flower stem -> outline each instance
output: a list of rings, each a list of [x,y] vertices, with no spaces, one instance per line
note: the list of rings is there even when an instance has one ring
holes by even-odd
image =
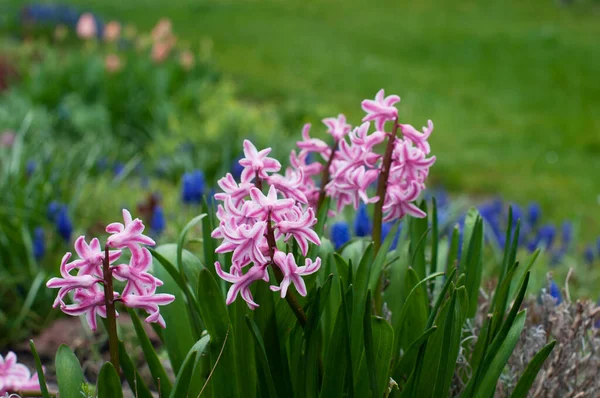
[[[393,154],[394,144],[398,130],[399,124],[397,123],[397,119],[394,119],[394,124],[393,131],[389,136],[387,145],[382,164],[382,169],[378,179],[377,192],[379,199],[375,204],[372,236],[374,244],[374,253],[376,256],[381,246],[381,242],[383,217],[383,206],[385,201],[387,186]]]
[[[108,244],[105,248],[105,255],[103,263],[104,292],[106,312],[107,314],[107,330],[109,341],[110,360],[118,374],[120,372],[119,363],[118,338],[116,320],[115,301],[114,297],[113,284],[112,271],[110,267],[109,252]]]
[[[325,166],[322,171],[321,178],[321,183],[318,201],[317,203],[316,214],[319,214],[321,208],[325,200],[326,194],[325,190],[330,178],[330,168],[335,156],[336,151],[340,140],[336,140],[331,148],[331,154]]]
[[[382,169],[378,179],[377,192],[379,199],[375,204],[373,228],[372,236],[374,247],[374,257],[378,254],[381,246],[383,217],[383,207],[385,200],[389,175],[391,166],[394,144],[398,130],[399,125],[394,118],[394,124],[393,131],[389,136],[388,142],[382,163]],[[380,315],[383,307],[383,273],[379,278],[373,296],[374,313]]]
[[[267,224],[267,232],[266,236],[269,248],[269,254],[271,258],[271,267],[273,270],[278,283],[281,283],[284,277],[282,272],[273,260],[275,251],[277,248],[273,228],[271,224],[271,216],[269,211],[269,214]],[[286,296],[286,300],[301,326],[304,328],[307,322],[307,317],[293,292],[288,290]]]

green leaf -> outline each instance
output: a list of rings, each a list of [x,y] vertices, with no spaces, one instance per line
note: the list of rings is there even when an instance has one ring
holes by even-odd
[[[431,230],[432,234],[431,251],[430,267],[429,274],[437,273],[438,259],[439,231],[438,220],[437,202],[435,196],[432,200],[432,225]],[[433,295],[434,284],[432,285],[430,293]]]
[[[378,388],[377,383],[375,356],[373,345],[373,337],[371,321],[371,309],[373,304],[371,298],[371,291],[368,289],[363,321],[364,335],[364,340],[368,372],[369,372],[370,389],[373,396],[378,396],[377,393]]]
[[[445,296],[450,286],[457,271],[455,266],[447,277],[445,282],[435,302],[430,314],[427,324],[428,328],[432,327],[436,316],[445,298]]]
[[[119,359],[121,368],[131,390],[136,398],[153,398],[152,394],[138,371],[136,366],[131,359],[123,342],[119,340]]]
[[[180,273],[184,273],[183,269],[182,260],[183,251],[187,235],[191,229],[207,216],[207,213],[204,213],[197,216],[188,222],[180,233],[177,245],[177,264],[179,268]]]
[[[329,350],[327,355],[320,397],[325,398],[343,397],[346,384],[351,384],[352,371],[350,351],[349,318],[346,296],[344,293],[342,302],[339,306],[333,331],[329,343]],[[342,364],[349,364],[349,366],[339,366]],[[340,278],[340,285],[344,284]]]
[[[418,277],[414,271],[409,268],[407,280],[407,287],[411,288],[405,302],[399,315],[392,319],[392,323],[396,338],[394,352],[396,352],[401,348],[407,349],[411,343],[417,339],[426,330],[428,315],[428,302],[426,290],[423,285],[433,279],[445,275],[442,272],[431,275],[417,282]]]
[[[250,310],[244,300],[237,300],[228,306],[229,314],[233,331],[235,338],[235,347],[255,347],[255,342],[250,329],[249,329],[245,318],[250,315],[254,316],[254,311]],[[258,366],[256,356],[258,350],[250,349],[243,349],[236,352],[238,363],[245,363],[244,371],[238,373],[239,380],[239,384],[244,387],[244,393],[246,398],[254,398],[257,390]]]
[[[156,385],[160,385],[160,393],[165,397],[170,395],[172,390],[172,384],[167,375],[165,370],[156,353],[152,344],[145,331],[143,325],[138,316],[133,309],[128,309],[128,312],[132,320],[138,339],[138,341],[141,346],[144,356]]]
[[[485,377],[493,360],[497,355],[511,330],[516,318],[517,318],[519,309],[523,301],[529,279],[529,273],[527,273],[524,281],[506,319],[502,325],[498,333],[493,337],[490,331],[485,330],[486,339],[480,339],[485,331],[482,330],[475,348],[476,352],[474,354],[479,350],[485,352],[480,357],[472,359],[472,368],[476,370],[475,377],[471,378],[464,391],[463,396],[468,397],[480,385],[481,379]],[[493,318],[486,323],[487,327],[491,328],[493,324]],[[489,339],[492,339],[491,343],[488,344]]]
[[[246,314],[245,319],[248,327],[252,333],[258,354],[258,358],[265,378],[269,393],[269,397],[277,397],[277,394],[272,375],[270,369],[266,352],[264,343],[262,337],[258,328],[255,322]]]
[[[216,271],[214,267],[214,264],[216,260],[215,247],[215,242],[211,235],[214,228],[214,223],[212,219],[214,217],[214,213],[213,209],[210,209],[206,200],[202,200],[202,212],[209,215],[206,217],[202,218],[202,228],[203,244],[204,264],[208,266],[210,271],[214,278],[217,278]]]
[[[197,354],[195,351],[190,351],[189,355],[187,356],[183,365],[177,375],[174,387],[170,398],[188,397],[190,386],[191,379],[194,368],[195,363]]]
[[[50,398],[50,394],[49,394],[41,362],[40,358],[38,354],[33,340],[30,340],[30,348],[35,361],[36,369],[40,386],[40,390],[43,398]]]
[[[177,374],[191,348],[200,337],[201,333],[194,324],[191,311],[188,305],[186,296],[168,271],[162,267],[156,267],[155,271],[155,275],[163,281],[163,285],[157,288],[157,293],[169,293],[175,295],[175,300],[167,306],[161,308],[161,313],[165,320],[167,327],[162,332],[166,349],[175,374]],[[172,250],[174,245],[169,248],[161,246],[156,250],[166,257],[173,257]],[[187,251],[182,251],[182,262],[191,261],[197,258]]]
[[[199,302],[202,319],[211,338],[210,348],[209,346],[211,364],[213,371],[211,382],[214,397],[234,397],[239,396],[240,392],[238,384],[238,365],[242,366],[244,364],[238,364],[235,346],[235,338],[223,295],[212,274],[206,268],[200,272],[199,281]]]
[[[533,358],[528,365],[524,373],[520,378],[510,398],[527,398],[528,393],[545,361],[551,353],[557,341],[552,341],[541,349]]]
[[[55,363],[58,388],[60,395],[65,397],[74,396],[80,396],[82,391],[82,386],[85,381],[82,369],[78,359],[68,346],[63,344],[59,348],[56,354]]]
[[[460,230],[457,224],[453,229],[453,230],[450,242],[450,247],[448,252],[447,263],[446,265],[447,269],[450,269],[458,266],[458,254],[459,250]]]
[[[189,388],[188,395],[191,397],[198,397],[206,384],[210,373],[210,361],[208,349],[210,342],[210,335],[206,334],[201,339],[196,342],[190,351],[196,353],[196,360]]]
[[[371,325],[375,363],[376,386],[377,386],[376,394],[372,395],[375,397],[381,397],[389,382],[391,362],[393,352],[394,336],[394,332],[390,324],[384,319],[380,317],[374,316],[371,319]]]
[[[491,359],[488,366],[485,367],[481,383],[475,388],[473,397],[487,397],[491,396],[495,390],[499,378],[505,366],[513,352],[516,345],[519,340],[520,336],[525,324],[526,314],[525,310],[517,315],[514,323],[505,337],[502,341],[499,348]]]
[[[414,369],[418,354],[421,347],[428,339],[432,333],[433,333],[437,330],[437,326],[433,326],[428,329],[412,343],[401,358],[394,371],[394,378],[399,380],[409,375]]]
[[[97,381],[97,398],[123,398],[123,393],[121,383],[117,372],[111,362],[106,362],[102,367],[99,373]]]
[[[287,360],[285,347],[283,345],[293,328],[294,322],[297,322],[293,314],[286,308],[288,311],[290,323],[283,319],[279,319],[275,306],[275,298],[276,294],[270,290],[267,284],[259,284],[256,287],[256,301],[260,302],[260,306],[254,312],[254,320],[260,332],[263,339],[269,343],[265,347],[271,374],[273,377],[278,396],[283,397],[293,396],[291,375],[290,374],[290,366]],[[277,300],[285,307],[287,307],[287,303]],[[278,321],[281,322],[281,330],[278,330]],[[260,382],[258,387],[265,384]]]
[[[461,344],[462,328],[468,309],[468,297],[465,287],[460,287],[454,291],[448,312],[445,322],[442,340],[440,359],[433,396],[438,397],[447,397],[455,371],[455,367]]]
[[[390,250],[390,248],[396,236],[396,234],[400,224],[398,222],[394,224],[380,248],[371,266],[370,273],[369,283],[368,288],[374,292],[377,285],[381,277],[381,274],[383,270],[384,263]]]
[[[410,241],[410,249],[409,247],[410,258],[414,260],[411,263],[412,268],[415,270],[420,279],[421,279],[427,276],[426,270],[425,249],[425,243],[428,230],[428,221],[427,217],[421,218],[411,218],[409,219]],[[427,213],[427,205],[425,201],[422,201],[418,207],[426,213]]]
[[[481,282],[483,266],[483,248],[484,242],[483,221],[475,211],[476,218],[470,236],[469,246],[466,250],[466,257],[464,254],[461,263],[461,270],[464,270],[466,277],[465,285],[468,294],[470,306],[467,316],[472,319],[476,314],[478,306],[479,289]]]

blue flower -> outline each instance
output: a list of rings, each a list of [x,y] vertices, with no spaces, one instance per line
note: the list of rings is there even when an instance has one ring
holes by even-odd
[[[187,204],[197,204],[201,203],[201,202],[205,187],[205,180],[203,172],[199,170],[194,170],[193,172],[184,174],[182,184],[182,201]]]
[[[68,213],[68,208],[62,205],[56,217],[56,227],[59,234],[66,242],[70,242],[71,237],[73,230],[73,226]]]
[[[561,227],[562,235],[561,234],[562,239],[562,243],[565,248],[569,247],[572,241],[573,231],[573,226],[571,222],[569,221],[564,221]]]
[[[532,227],[536,226],[540,218],[541,213],[541,209],[539,203],[535,202],[531,202],[528,206],[528,209],[527,220],[530,226]]]
[[[553,244],[556,234],[556,229],[552,224],[547,224],[539,228],[537,236],[538,245],[542,245],[548,250],[552,249]]]
[[[44,231],[42,227],[36,227],[33,234],[33,243],[32,241],[33,248],[33,255],[36,260],[40,260],[44,256],[45,252],[45,236]]]
[[[60,210],[61,206],[57,201],[52,201],[48,206],[46,215],[48,220],[52,222],[55,222],[58,214]]]
[[[155,235],[160,235],[164,231],[166,227],[166,222],[163,209],[161,206],[156,206],[154,209],[150,225],[152,230],[157,234]]]
[[[372,230],[371,220],[370,220],[366,205],[363,203],[361,203],[355,217],[353,225],[354,231],[355,236],[362,237],[370,235]]]
[[[391,231],[394,224],[393,222],[387,222],[389,223],[384,223],[382,226],[382,230],[381,243],[383,243]],[[395,250],[397,246],[401,230],[401,225],[396,232],[389,250]]]
[[[337,250],[345,244],[351,239],[349,226],[347,222],[343,221],[340,221],[335,223],[331,226],[331,230],[330,235],[335,248]]]
[[[120,176],[123,172],[125,168],[125,167],[124,163],[120,162],[118,162],[114,164],[113,171],[115,177],[116,177]]]
[[[554,301],[556,305],[561,304],[563,300],[562,295],[560,289],[556,283],[552,280],[551,280],[548,287],[548,294],[553,297]]]
[[[594,261],[594,252],[592,247],[591,246],[587,246],[584,251],[584,256],[585,260],[588,265],[592,265]]]
[[[37,162],[33,161],[34,160],[29,160],[26,165],[26,172],[27,176],[31,176],[35,171],[37,167]]]

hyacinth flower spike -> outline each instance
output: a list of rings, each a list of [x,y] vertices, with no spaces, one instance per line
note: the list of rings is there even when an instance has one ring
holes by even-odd
[[[301,276],[309,275],[317,271],[320,267],[322,259],[318,258],[314,262],[310,259],[306,259],[305,266],[298,267],[292,253],[286,254],[278,250],[274,255],[274,262],[281,270],[284,276],[279,286],[270,286],[271,291],[280,291],[281,297],[285,299],[289,286],[293,283],[296,289],[301,296],[306,296],[307,292],[305,283]]]
[[[107,238],[107,246],[118,249],[141,244],[153,246],[155,245],[155,241],[148,237],[142,234],[145,228],[141,220],[137,218],[134,221],[129,211],[124,208],[122,212],[125,224],[118,223],[111,223],[106,228],[106,232],[113,234]]]
[[[152,258],[148,249],[142,247],[138,247],[132,250],[132,255],[129,264],[122,264],[112,267],[113,276],[120,281],[128,281],[122,293],[125,298],[130,292],[138,295],[153,294],[157,286],[162,286],[164,283],[147,272],[152,264]]]
[[[53,304],[53,309],[64,304],[63,300],[66,295],[73,290],[78,289],[88,289],[100,281],[99,276],[88,274],[83,274],[80,276],[74,276],[69,273],[69,271],[74,268],[69,268],[68,260],[70,259],[72,253],[66,253],[63,257],[61,261],[60,271],[62,278],[51,278],[47,283],[47,287],[52,288],[60,288],[59,292]]]
[[[254,309],[259,306],[253,299],[250,289],[251,284],[259,280],[264,280],[265,282],[269,282],[269,275],[266,269],[267,265],[266,263],[262,265],[255,265],[244,274],[234,268],[232,273],[228,273],[223,271],[219,262],[215,262],[216,271],[219,277],[232,284],[228,291],[226,299],[226,304],[231,304],[236,299],[238,294],[246,301],[250,309]]]
[[[243,146],[245,157],[240,160],[239,163],[244,169],[241,174],[241,181],[250,181],[255,177],[262,179],[268,178],[267,172],[278,172],[281,168],[281,164],[276,160],[266,156],[271,152],[271,148],[264,149],[259,152],[253,144],[248,140],[244,140]]]
[[[85,240],[85,236],[80,236],[75,242],[75,250],[80,258],[66,265],[67,273],[76,268],[79,269],[78,275],[95,275],[99,277],[102,275],[102,264],[104,260],[105,253],[102,251],[99,240],[96,238],[92,239],[88,245]],[[109,262],[111,264],[119,258],[121,254],[121,250],[109,251]]]

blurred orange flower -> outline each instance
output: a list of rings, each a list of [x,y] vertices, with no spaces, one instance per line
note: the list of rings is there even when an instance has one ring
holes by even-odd
[[[121,30],[121,26],[118,22],[114,21],[110,21],[105,27],[104,34],[104,39],[108,42],[113,42],[117,40],[120,36]]]
[[[171,35],[172,29],[172,24],[169,18],[161,18],[158,22],[153,29],[151,34],[154,41],[157,42],[163,40],[167,38]]]
[[[122,64],[120,58],[115,54],[110,54],[106,56],[105,61],[105,67],[108,72],[115,72],[121,69]]]

